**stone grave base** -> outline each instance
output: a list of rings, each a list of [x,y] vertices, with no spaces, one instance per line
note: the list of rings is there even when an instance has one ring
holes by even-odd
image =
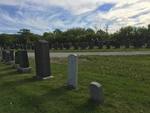
[[[14,61],[10,61],[5,64],[7,65],[13,65],[14,63]]]
[[[20,67],[17,67],[17,71],[21,73],[27,73],[31,72],[31,67],[24,68]]]
[[[7,61],[3,62],[5,65],[11,65],[10,62],[5,62]]]
[[[19,66],[19,64],[14,64],[16,63],[12,64],[12,68],[13,68],[17,69]]]
[[[69,85],[68,83],[67,88],[70,89],[76,89],[76,87],[72,85]]]
[[[38,76],[34,76],[35,79],[40,80],[45,80],[54,78],[54,76],[43,77],[43,78]]]

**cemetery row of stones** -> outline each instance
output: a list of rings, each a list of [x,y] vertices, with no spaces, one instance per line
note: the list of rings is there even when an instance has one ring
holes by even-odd
[[[49,79],[53,78],[51,71],[50,57],[49,54],[49,45],[47,41],[43,40],[39,40],[39,41],[35,43],[35,56],[36,72],[36,76],[33,78],[40,80]],[[1,54],[1,62],[3,62],[5,64],[14,66],[12,67],[18,70],[16,71],[23,73],[27,73],[31,72],[31,68],[29,65],[29,61],[28,57],[27,50],[15,50],[17,51],[10,49],[2,49]],[[75,54],[71,54],[73,55],[69,55],[68,60],[68,76],[67,85],[69,89],[78,89],[78,56]],[[97,104],[102,104],[104,103],[104,99],[103,90],[101,84],[100,84],[96,82],[91,82],[90,87],[89,85],[90,99],[93,102]]]

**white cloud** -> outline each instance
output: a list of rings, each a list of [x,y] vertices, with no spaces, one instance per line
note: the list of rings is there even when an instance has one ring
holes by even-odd
[[[139,0],[135,1],[134,0],[131,2],[125,2],[119,3],[107,13],[103,13],[99,12],[95,17],[92,17],[96,19],[94,20],[98,22],[97,23],[103,22],[106,23],[111,22],[111,31],[115,31],[117,27],[118,30],[121,27],[129,25],[135,26],[137,25],[144,26],[148,26],[146,25],[150,24],[150,2],[149,0],[137,1]]]
[[[50,29],[58,28],[65,29],[73,27],[92,27],[96,26],[99,27],[104,28],[106,24],[110,24],[110,32],[115,31],[121,27],[129,25],[142,26],[146,26],[150,21],[150,0],[0,0],[0,4],[6,5],[10,5],[19,7],[19,11],[18,9],[17,14],[23,18],[16,17],[14,14],[14,17],[10,16],[6,8],[6,11],[0,11],[1,18],[0,19],[0,23],[7,22],[8,27],[16,28],[13,26],[17,26],[17,28],[26,27],[30,28],[41,33],[42,32],[47,31]],[[114,3],[115,5],[109,12],[94,11],[101,5],[105,3]],[[63,15],[66,16],[66,18],[64,20],[59,17]],[[65,14],[70,12],[69,16]],[[57,9],[60,8],[59,10]]]
[[[0,3],[0,4],[15,5],[26,5],[26,4],[30,5],[32,4],[40,6],[48,6],[46,7],[53,6],[59,6],[71,11],[72,12],[75,14],[79,14],[84,13],[88,11],[91,11],[95,9],[100,5],[106,3],[117,3],[118,5],[118,7],[126,3],[129,4],[135,3],[136,2],[140,0],[125,0],[127,1],[123,0],[43,0],[45,1],[41,0],[1,0]]]

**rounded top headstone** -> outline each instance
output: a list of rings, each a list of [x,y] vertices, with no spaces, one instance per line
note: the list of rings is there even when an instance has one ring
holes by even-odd
[[[100,83],[96,82],[91,82],[90,86],[91,85],[95,85],[93,86],[101,87],[102,85]]]
[[[27,52],[27,50],[23,50],[25,49],[21,50],[19,51],[21,52]]]
[[[77,57],[79,55],[75,54],[70,54],[69,57],[73,56],[74,58],[74,56]]]
[[[49,41],[43,40],[39,40],[38,42],[47,44],[48,42]]]
[[[8,54],[10,53],[8,50],[4,51]]]

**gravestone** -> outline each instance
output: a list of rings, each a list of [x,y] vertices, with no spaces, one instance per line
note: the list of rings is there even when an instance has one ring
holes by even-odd
[[[9,50],[5,50],[4,57],[4,63],[8,65],[10,64],[10,51]]]
[[[103,104],[104,102],[104,97],[102,85],[96,82],[91,82],[89,89],[90,91],[90,100],[96,104]]]
[[[36,42],[34,48],[35,46],[35,55],[36,71],[36,78],[39,79],[47,79],[52,78],[51,73],[50,59],[49,52],[49,43],[47,41],[43,40],[40,40]]]
[[[19,53],[19,66],[17,67],[17,71],[20,72],[24,73],[29,72],[31,71],[31,67],[29,67],[29,62],[28,55],[26,50],[21,50]]]
[[[4,62],[5,60],[5,50],[2,50],[2,53],[1,62]]]
[[[15,64],[19,64],[19,61],[20,51],[16,51],[15,54]]]
[[[10,60],[13,61],[14,61],[14,50],[10,50]]]
[[[78,58],[76,54],[71,54],[73,55],[69,55],[68,60],[68,83],[67,84],[68,88],[75,89],[77,88],[78,82]]]
[[[15,53],[15,61],[13,65],[13,68],[18,68],[19,64],[19,59],[20,53],[19,55],[20,51],[18,49]]]
[[[0,47],[0,58],[2,58],[2,49]]]
[[[9,59],[8,63],[9,65],[14,64],[14,51],[13,50],[9,50]]]

